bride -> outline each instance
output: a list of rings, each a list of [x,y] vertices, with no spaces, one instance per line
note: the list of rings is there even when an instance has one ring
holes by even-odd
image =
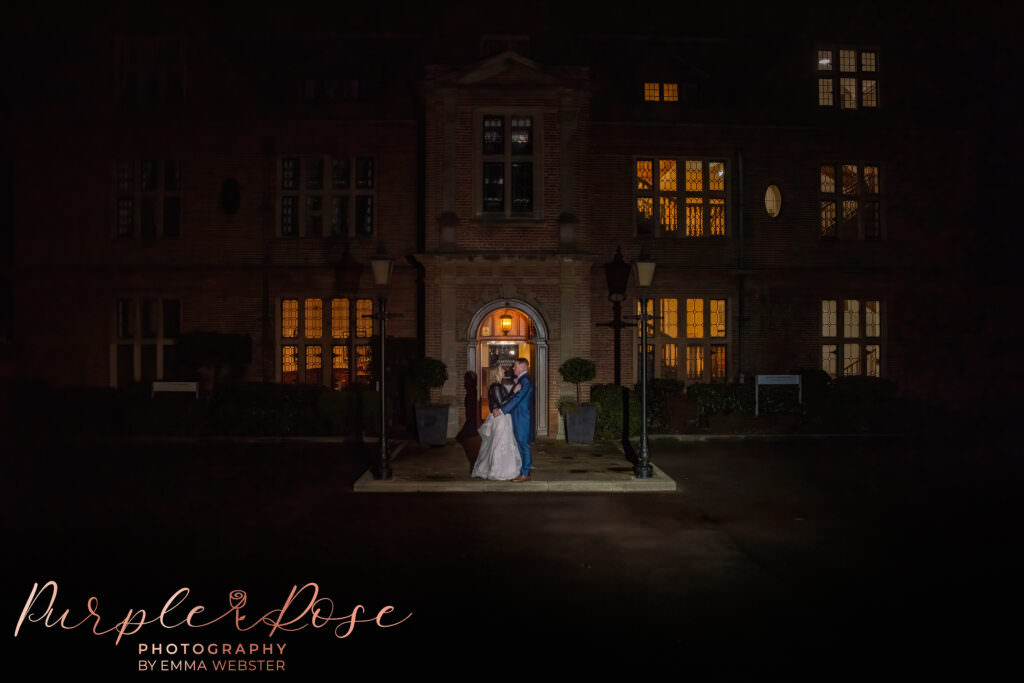
[[[515,439],[511,415],[503,413],[497,419],[490,413],[478,430],[482,440],[478,458],[472,472],[472,477],[499,480],[511,480],[520,474],[521,458]],[[491,411],[500,406],[508,396],[508,392],[503,385],[504,371],[500,366],[494,365],[490,371],[491,384],[488,390],[489,407]]]

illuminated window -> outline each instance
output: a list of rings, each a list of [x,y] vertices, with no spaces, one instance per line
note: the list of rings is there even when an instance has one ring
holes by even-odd
[[[280,340],[282,351],[282,381],[306,384],[325,384],[337,389],[348,386],[357,378],[353,374],[362,368],[363,378],[357,381],[369,382],[367,358],[372,357],[371,345],[367,342],[374,336],[374,318],[364,316],[373,315],[373,299],[357,299],[354,306],[348,298],[330,298],[306,297],[301,300],[294,298],[282,299]],[[330,374],[324,372],[324,349],[330,349],[331,359]],[[286,341],[297,339],[300,330],[309,343],[302,347]],[[359,365],[360,352],[364,355],[363,366]],[[329,323],[324,320],[325,311],[330,315]],[[356,349],[365,346],[361,352]]]
[[[305,338],[319,338],[323,335],[322,324],[322,301],[318,298],[306,298],[305,303],[304,319],[305,325]]]
[[[535,168],[537,161],[535,117],[523,114],[487,114],[480,121],[482,136],[480,150],[480,208],[481,212],[507,216],[532,215],[535,210],[536,175]]]
[[[675,377],[678,363],[678,345],[674,343],[667,343],[662,346],[662,352],[663,366],[664,372],[662,376]]]
[[[820,106],[832,106],[834,102],[833,79],[829,78],[818,78],[818,102]]]
[[[881,372],[880,345],[865,345],[865,375],[872,377],[881,377]]]
[[[356,345],[356,382],[364,384],[370,384],[372,380],[372,364],[373,354],[371,346],[366,344]]]
[[[362,338],[373,337],[374,321],[371,316],[373,313],[373,301],[370,299],[358,299],[356,302],[356,336]]]
[[[836,330],[837,322],[836,316],[837,314],[837,302],[834,300],[824,300],[821,302],[822,320],[822,336],[832,337],[836,336],[837,328]]]
[[[834,378],[840,375],[864,375],[881,377],[881,357],[883,344],[877,339],[882,336],[880,300],[832,299],[821,301],[822,319],[822,337],[829,338],[829,343],[822,343],[822,369]],[[837,324],[837,303],[842,305],[842,325]],[[877,340],[873,344],[862,345],[862,337],[872,337]]]
[[[116,163],[114,185],[117,189],[115,225],[117,238],[139,237],[148,241],[158,238],[178,238],[181,232],[182,198],[182,180],[180,164],[175,160],[151,160],[127,161]]]
[[[374,234],[375,172],[375,160],[369,157],[354,158],[314,155],[299,157],[285,157],[280,160],[279,173],[280,181],[278,197],[280,222],[278,235],[282,237],[351,237]]]
[[[704,320],[703,299],[686,299],[686,335],[688,339],[696,339],[703,338]]]
[[[703,379],[704,371],[704,347],[701,345],[687,345],[686,350],[687,354],[686,361],[686,369],[687,379],[694,380],[698,380]]]
[[[282,299],[282,336],[288,338],[295,338],[298,334],[298,299]]]
[[[661,329],[663,334],[671,338],[676,338],[678,335],[678,298],[661,298]]]
[[[844,337],[859,337],[859,319],[860,313],[858,300],[843,300],[843,307],[844,331]]]
[[[726,349],[725,345],[717,344],[711,346],[711,380],[725,380],[727,376],[726,357]]]
[[[865,301],[865,336],[872,337],[876,337],[880,336],[881,324],[879,310],[880,310],[879,301]]]
[[[331,320],[332,330],[332,337],[336,339],[346,339],[350,337],[350,307],[348,298],[336,298],[332,300]]]
[[[656,102],[660,101],[669,102],[679,102],[679,87],[677,82],[670,83],[648,82],[644,82],[643,87],[644,100],[650,102]]]
[[[304,383],[309,384],[321,384],[323,379],[322,372],[322,347],[318,345],[307,345],[305,348],[306,358]]]
[[[725,236],[727,231],[726,199],[726,167],[724,161],[696,159],[637,159],[635,163],[634,188],[636,203],[635,219],[637,235],[682,235],[688,237]],[[680,231],[680,222],[684,228]]]
[[[766,189],[765,196],[765,210],[768,215],[774,218],[778,216],[781,210],[782,197],[780,189],[775,185],[771,185]]]
[[[844,344],[844,358],[843,375],[856,375],[861,374],[860,361],[860,344]]]
[[[298,381],[298,364],[297,359],[298,351],[298,347],[293,345],[287,345],[282,347],[282,383],[287,384],[296,384]]]
[[[113,327],[111,334],[111,347],[114,358],[111,376],[112,386],[123,387],[135,382],[149,383],[155,380],[177,380],[186,378],[181,376],[183,370],[178,364],[176,341],[181,331],[181,300],[175,298],[126,296],[115,299]]]
[[[688,381],[720,381],[726,379],[728,348],[726,341],[726,299],[662,297],[652,309],[660,311],[656,335],[649,333],[648,338],[661,361],[655,374],[661,377],[684,379]],[[679,369],[680,336],[688,341],[683,347],[686,357],[685,371]],[[680,301],[685,305],[685,329],[680,327],[679,313]],[[653,366],[655,351],[651,351],[651,362]],[[635,376],[639,377],[640,367],[638,363]],[[638,343],[636,347],[638,362],[640,357]],[[649,332],[654,332],[653,326],[649,326]],[[640,309],[637,301],[636,309],[639,314]],[[710,363],[705,364],[705,359],[710,359]],[[705,365],[708,372],[705,376]]]
[[[332,348],[332,388],[339,389],[349,386],[351,382],[350,367],[350,348],[346,346],[333,345]]]
[[[819,165],[820,235],[825,238],[876,240],[882,238],[880,174],[879,165],[838,164]]]
[[[837,346],[834,344],[822,345],[822,369],[832,377],[836,377],[836,370],[837,360],[836,356],[837,352]]]
[[[653,298],[647,300],[647,314],[651,317],[646,324],[648,338],[652,337],[655,333],[655,327],[654,320],[655,310],[654,306],[655,302]],[[637,299],[636,304],[636,315],[639,317],[642,311],[640,299]],[[637,328],[637,333],[638,339],[642,334],[642,330],[638,321]]]
[[[725,300],[713,300],[710,300],[710,336],[720,338],[726,336],[726,325]]]
[[[844,49],[817,49],[816,54],[818,104],[822,107],[834,107],[836,103],[835,93],[839,93],[839,105],[841,109],[875,108],[879,107],[878,92],[878,52],[873,50]],[[834,59],[838,53],[838,71],[834,67]]]

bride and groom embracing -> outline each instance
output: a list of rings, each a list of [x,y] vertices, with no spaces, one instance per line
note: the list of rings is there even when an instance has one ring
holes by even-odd
[[[530,481],[531,461],[530,442],[530,407],[533,385],[528,375],[529,361],[519,357],[514,363],[515,383],[510,393],[502,383],[504,372],[500,366],[492,366],[490,373],[491,384],[488,390],[490,413],[478,431],[482,439],[479,454],[472,471],[472,477],[519,482]]]

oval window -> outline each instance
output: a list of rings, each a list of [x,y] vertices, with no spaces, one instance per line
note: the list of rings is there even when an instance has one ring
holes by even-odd
[[[780,189],[775,185],[771,185],[766,189],[765,198],[765,209],[769,216],[774,217],[778,216],[780,212],[782,199]]]

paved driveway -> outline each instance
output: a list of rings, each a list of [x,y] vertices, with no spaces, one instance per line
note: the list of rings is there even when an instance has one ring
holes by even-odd
[[[190,587],[190,603],[223,610],[230,589],[247,590],[250,620],[281,606],[291,587],[315,581],[340,614],[361,603],[373,612],[387,604],[409,620],[388,630],[362,623],[345,640],[313,627],[267,639],[267,627],[241,633],[220,623],[203,629],[167,630],[154,625],[114,646],[111,637],[26,623],[16,640],[8,634],[12,665],[42,657],[51,668],[131,674],[137,669],[139,642],[287,642],[286,672],[305,676],[318,669],[458,672],[480,658],[507,674],[536,676],[552,668],[603,673],[619,665],[633,667],[633,675],[655,675],[646,665],[656,658],[675,675],[699,674],[701,679],[774,673],[826,680],[874,672],[934,673],[961,668],[973,675],[1011,657],[1018,632],[996,624],[1001,613],[1015,620],[1021,606],[1018,519],[1019,470],[998,446],[930,445],[860,439],[839,441],[655,443],[654,460],[681,485],[677,492],[644,494],[546,493],[526,496],[494,493],[359,495],[351,490],[365,463],[354,447],[325,444],[149,444],[17,446],[8,458],[3,497],[7,566],[3,611],[13,628],[33,582],[59,581],[58,607],[82,619],[88,596],[99,596],[104,623],[119,621],[130,607],[155,614],[177,588]]]

